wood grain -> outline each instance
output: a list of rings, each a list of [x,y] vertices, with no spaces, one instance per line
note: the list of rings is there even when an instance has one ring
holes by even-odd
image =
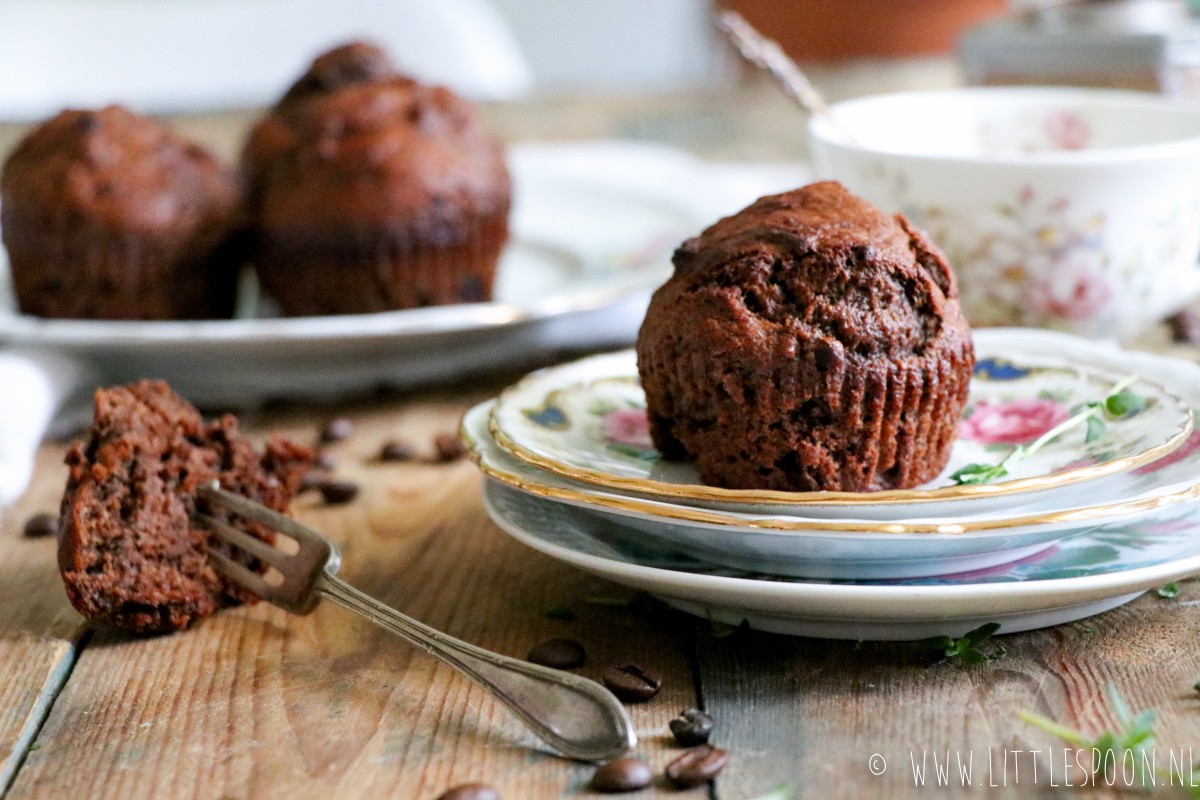
[[[68,670],[73,666],[77,643],[83,630],[80,619],[69,606],[57,574],[54,538],[28,539],[21,534],[26,519],[36,512],[56,512],[66,475],[60,446],[43,447],[36,466],[39,483],[0,517],[0,796],[15,774]]]
[[[505,798],[549,798],[585,792],[593,768],[553,757],[498,702],[454,671],[329,603],[303,619],[262,604],[217,615],[184,634],[143,639],[99,631],[86,648],[10,791],[9,798],[108,797],[362,797],[433,798],[454,784],[480,779],[497,787]],[[638,751],[659,769],[675,752],[666,739],[667,719],[696,701],[689,644],[675,618],[645,613],[623,605],[629,594],[544,558],[511,541],[490,523],[480,505],[478,474],[466,460],[450,464],[380,464],[375,457],[384,439],[401,436],[428,454],[435,433],[452,430],[473,396],[460,393],[394,399],[353,415],[353,437],[328,449],[339,460],[338,474],[362,484],[358,500],[335,508],[306,496],[294,505],[296,515],[341,543],[344,556],[343,578],[388,604],[468,641],[519,657],[543,637],[568,636],[583,641],[590,654],[582,673],[596,677],[604,666],[620,659],[641,660],[666,675],[664,691],[654,701],[631,709],[642,743]],[[303,441],[311,439],[321,419],[295,411],[268,415],[256,429],[279,428]],[[638,796],[705,797],[705,787],[683,793],[659,787]],[[546,611],[569,608],[574,620],[551,619]]]
[[[1040,797],[1075,796],[1065,782],[1081,783],[1084,778],[1078,767],[1064,775],[1062,748],[1070,746],[1018,719],[1020,710],[1035,711],[1094,737],[1117,724],[1111,708],[1103,700],[1107,685],[1113,684],[1132,711],[1157,708],[1158,759],[1167,770],[1171,754],[1200,761],[1200,697],[1192,687],[1200,675],[1199,585],[1188,581],[1178,601],[1164,601],[1150,594],[1123,608],[1073,624],[998,638],[1007,654],[985,665],[934,664],[937,655],[911,644],[835,642],[740,632],[727,639],[697,638],[698,660],[705,705],[720,723],[716,740],[733,743],[740,755],[717,783],[720,800],[754,797],[780,782],[791,783],[798,797],[853,798],[868,796],[911,798],[938,796]],[[948,752],[953,766],[947,783],[939,785],[933,757],[945,764]],[[882,775],[872,775],[868,761],[877,753],[887,765]],[[967,787],[956,764],[959,757],[974,767]],[[916,778],[914,764],[924,772],[923,780]],[[1092,790],[1088,797],[1109,795]]]

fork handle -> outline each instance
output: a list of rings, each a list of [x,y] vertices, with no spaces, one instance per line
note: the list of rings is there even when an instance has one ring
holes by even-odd
[[[542,740],[569,757],[590,761],[608,760],[619,756],[636,746],[636,733],[624,708],[616,698],[600,684],[572,673],[551,669],[489,651],[454,638],[400,613],[356,589],[328,572],[323,572],[315,587],[321,595],[359,614],[454,667],[490,691],[528,725]]]

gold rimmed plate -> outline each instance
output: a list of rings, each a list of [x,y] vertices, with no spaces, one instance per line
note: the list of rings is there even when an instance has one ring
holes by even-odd
[[[501,394],[489,420],[490,434],[501,447],[527,464],[570,480],[625,494],[635,494],[698,507],[757,513],[889,519],[913,515],[919,505],[923,516],[977,514],[1045,501],[1044,493],[1067,494],[1086,490],[1085,483],[1141,467],[1169,454],[1186,440],[1192,429],[1191,407],[1180,397],[1137,369],[1137,358],[1115,366],[1087,358],[1089,342],[1060,334],[995,329],[976,332],[977,365],[969,401],[949,465],[936,480],[915,489],[865,493],[732,490],[702,485],[692,464],[666,460],[652,446],[647,431],[644,396],[637,381],[635,354],[631,351],[603,355],[535,372]],[[1141,411],[1109,422],[1098,437],[1081,425],[1057,438],[1000,479],[984,485],[956,485],[950,476],[966,464],[997,464],[1018,444],[1026,443],[1068,417],[1079,404],[1102,400],[1114,386],[1133,375],[1137,381],[1129,388],[1146,401]]]

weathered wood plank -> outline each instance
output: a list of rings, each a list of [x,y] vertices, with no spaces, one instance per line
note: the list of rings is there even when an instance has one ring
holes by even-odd
[[[1200,676],[1199,584],[1188,582],[1179,600],[1166,602],[1150,594],[1121,609],[1069,625],[999,638],[1008,654],[978,666],[949,663],[933,665],[934,657],[909,644],[835,642],[742,632],[721,641],[701,634],[697,646],[704,703],[717,720],[717,741],[731,743],[740,755],[717,783],[720,800],[749,798],[786,779],[799,797],[846,798],[866,797],[919,798],[935,790],[939,796],[1076,796],[1066,783],[1081,784],[1085,774],[1075,765],[1065,772],[1063,748],[1070,746],[1018,719],[1018,712],[1029,709],[1093,736],[1117,723],[1103,697],[1111,682],[1132,710],[1159,709],[1157,754],[1164,771],[1171,756],[1200,760],[1200,703],[1192,686]],[[939,785],[934,755],[943,764],[950,758],[951,770]],[[958,765],[959,757],[971,770],[969,786]]]
[[[560,797],[585,787],[593,768],[548,756],[531,735],[488,694],[448,668],[338,607],[325,604],[309,617],[297,618],[265,605],[226,612],[181,635],[139,639],[101,631],[87,646],[10,791],[11,799],[41,797],[363,797],[432,798],[450,785],[474,779],[492,783],[508,798]],[[428,452],[433,434],[454,429],[466,402],[442,395],[386,403],[355,417],[355,434],[330,450],[341,461],[337,472],[360,482],[363,491],[354,503],[331,508],[306,497],[294,506],[299,517],[341,542],[344,558],[343,576],[359,588],[436,627],[495,650],[520,656],[542,638],[559,635],[580,639],[589,650],[588,676],[619,659],[644,660],[666,675],[666,687],[656,701],[631,709],[643,742],[638,751],[660,768],[674,753],[665,738],[667,719],[696,700],[688,646],[677,632],[627,608],[589,602],[591,595],[619,596],[616,589],[526,550],[493,527],[480,506],[478,475],[471,464],[380,464],[374,459],[384,438],[401,435]],[[292,413],[265,420],[304,440],[318,426],[313,417]],[[546,611],[565,605],[576,615],[570,622],[549,618]],[[662,787],[669,796],[705,796],[705,788],[682,794]]]
[[[35,512],[56,511],[67,471],[61,464],[62,448],[50,446],[43,449],[37,467],[40,483],[0,516],[0,796],[8,786],[74,660],[75,648],[82,630],[79,619],[67,602],[57,575],[54,538],[24,539],[21,533],[26,519]]]

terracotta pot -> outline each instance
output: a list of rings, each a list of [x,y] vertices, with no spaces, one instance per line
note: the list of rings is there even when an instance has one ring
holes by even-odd
[[[1008,0],[791,0],[725,0],[722,5],[741,14],[764,34],[776,39],[794,59],[807,62],[869,56],[887,57],[944,54],[952,52],[961,31],[973,24],[1005,13],[1008,9]]]

